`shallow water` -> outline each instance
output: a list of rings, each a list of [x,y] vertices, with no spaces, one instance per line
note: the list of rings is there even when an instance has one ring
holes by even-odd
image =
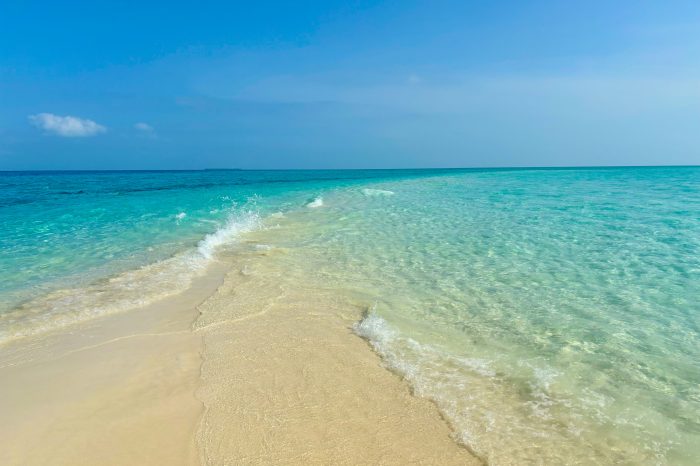
[[[0,172],[0,342],[72,324],[87,318],[137,307],[186,289],[195,275],[202,274],[218,250],[234,242],[240,233],[257,228],[262,218],[275,213],[298,208],[326,189],[386,175],[381,171],[245,171],[218,171],[160,172]]]
[[[294,249],[303,260],[296,264],[306,280],[364,303],[370,312],[354,329],[371,343],[389,367],[408,379],[418,395],[434,399],[449,421],[457,439],[493,464],[519,464],[530,461],[552,464],[694,464],[700,435],[700,168],[622,168],[618,169],[298,172],[163,172],[0,175],[0,264],[0,338],[8,339],[60,327],[95,315],[129,308],[181,290],[219,254],[252,229],[272,229],[264,248]]]

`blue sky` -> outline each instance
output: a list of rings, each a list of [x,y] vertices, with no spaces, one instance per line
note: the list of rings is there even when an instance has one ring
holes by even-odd
[[[251,168],[341,168],[691,164],[700,164],[700,1],[555,1],[369,2],[191,2],[43,2],[3,0],[0,11],[0,169],[127,169],[232,167]]]

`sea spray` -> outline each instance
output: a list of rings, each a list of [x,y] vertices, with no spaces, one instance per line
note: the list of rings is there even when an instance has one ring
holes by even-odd
[[[319,196],[317,196],[306,204],[307,207],[313,209],[321,207],[324,205],[323,197]]]

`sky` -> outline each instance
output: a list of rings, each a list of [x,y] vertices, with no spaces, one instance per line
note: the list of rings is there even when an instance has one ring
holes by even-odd
[[[0,4],[0,170],[259,168],[263,169],[639,165],[700,164],[700,1],[665,1],[448,1],[196,2],[62,1],[3,0]]]

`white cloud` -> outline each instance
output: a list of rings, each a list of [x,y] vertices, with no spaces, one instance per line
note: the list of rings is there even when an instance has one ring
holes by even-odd
[[[86,137],[95,135],[106,132],[105,127],[91,120],[70,116],[61,116],[48,113],[42,113],[29,116],[30,123],[48,132],[64,137]]]
[[[150,125],[146,123],[142,122],[139,122],[134,125],[135,130],[136,129],[147,133],[151,133],[154,132],[154,128]]]

